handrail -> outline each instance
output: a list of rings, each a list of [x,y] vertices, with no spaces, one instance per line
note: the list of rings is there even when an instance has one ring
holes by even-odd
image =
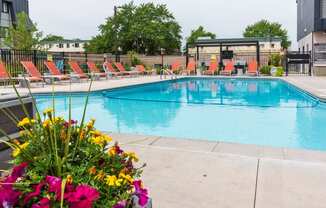
[[[163,79],[163,75],[164,75],[164,79],[166,79],[166,75],[171,75],[171,79],[176,79],[177,77],[177,75],[173,73],[173,71],[166,69],[162,69],[160,72],[160,79]]]

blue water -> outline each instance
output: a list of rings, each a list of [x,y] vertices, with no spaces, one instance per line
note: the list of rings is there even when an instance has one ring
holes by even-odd
[[[132,87],[109,91],[93,92],[90,96],[87,118],[96,118],[96,125],[99,130],[125,133],[199,139],[271,146],[321,150],[326,150],[326,104],[322,103],[291,85],[281,80],[261,79],[186,78],[185,78],[180,80]],[[73,94],[72,101],[72,111],[75,119],[80,119],[85,101],[85,94]],[[58,94],[55,99],[57,114],[67,116],[69,101],[67,94]],[[37,95],[37,106],[41,110],[52,105],[51,96]]]

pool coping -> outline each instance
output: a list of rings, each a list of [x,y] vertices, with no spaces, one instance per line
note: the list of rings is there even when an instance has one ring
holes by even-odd
[[[197,152],[210,153],[224,155],[233,155],[253,158],[262,159],[275,159],[287,161],[294,161],[316,163],[326,163],[326,151],[310,150],[291,148],[287,148],[275,147],[251,144],[244,144],[219,141],[212,141],[203,139],[174,138],[176,137],[151,136],[147,135],[122,133],[106,132],[108,134],[112,136],[113,140],[119,142],[122,146],[127,145],[133,145],[154,148],[176,150]]]

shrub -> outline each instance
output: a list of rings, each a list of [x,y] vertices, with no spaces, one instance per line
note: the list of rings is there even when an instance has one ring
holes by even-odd
[[[270,75],[271,67],[267,65],[264,66],[260,68],[260,73],[266,75]]]
[[[280,54],[273,54],[269,57],[269,61],[270,65],[275,66],[279,66],[281,65],[281,61],[282,57]]]
[[[284,73],[284,68],[282,67],[277,67],[277,70],[275,76],[280,77],[282,77]]]
[[[131,66],[134,66],[142,64],[142,61],[138,58],[138,54],[137,53],[133,51],[129,51],[128,54],[128,56],[131,62]]]

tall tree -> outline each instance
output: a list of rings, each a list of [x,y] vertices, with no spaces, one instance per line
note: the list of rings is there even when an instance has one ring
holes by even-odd
[[[189,45],[191,45],[195,43],[198,39],[198,38],[203,37],[207,37],[213,39],[217,38],[216,37],[216,34],[206,31],[205,30],[203,26],[199,26],[197,29],[193,30],[192,29],[190,36],[186,39],[188,40],[186,40]]]
[[[58,41],[63,41],[64,39],[64,37],[56,35],[50,34],[46,35],[41,41],[41,42],[45,42]]]
[[[281,24],[276,22],[270,22],[267,20],[262,20],[260,21],[255,23],[251,25],[247,26],[243,34],[244,37],[256,37],[271,38],[275,38],[277,37],[282,39],[282,47],[286,49],[292,44],[289,40],[288,33],[286,29],[283,29]]]
[[[172,13],[168,9],[166,5],[156,5],[152,3],[141,4],[137,6],[132,2],[122,6],[120,8],[115,16],[107,18],[106,22],[99,27],[100,31],[100,34],[93,38],[86,47],[86,51],[97,52],[110,52],[115,53],[121,47],[122,53],[126,53],[132,50],[138,53],[154,54],[159,52],[160,48],[164,48],[168,54],[181,48],[181,27],[176,21]]]
[[[6,46],[15,49],[26,50],[39,49],[40,45],[39,44],[42,36],[42,32],[39,32],[35,24],[30,21],[28,15],[24,12],[22,12],[17,14],[17,22],[15,26],[11,26],[8,31],[8,35],[6,37],[4,42]]]

